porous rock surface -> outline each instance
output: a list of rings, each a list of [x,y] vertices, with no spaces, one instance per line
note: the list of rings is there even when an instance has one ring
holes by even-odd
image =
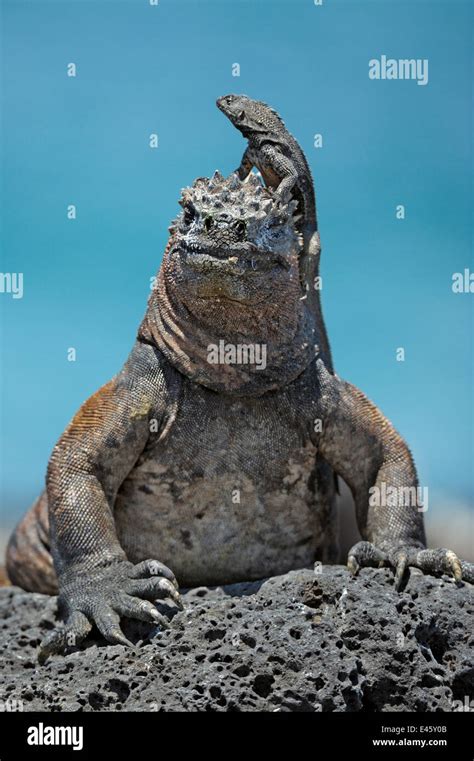
[[[56,656],[40,667],[36,659],[37,646],[56,618],[56,598],[26,593],[17,588],[0,588],[0,701],[21,701],[25,710],[56,711],[420,711],[453,711],[453,701],[474,698],[473,630],[474,588],[445,578],[437,579],[413,571],[404,592],[396,593],[390,570],[364,569],[355,580],[340,566],[323,566],[317,574],[309,568],[259,582],[235,584],[214,589],[198,588],[184,593],[185,610],[175,615],[169,630],[151,629],[142,624],[125,623],[125,632],[138,644],[134,649],[106,645],[97,634],[65,657]]]

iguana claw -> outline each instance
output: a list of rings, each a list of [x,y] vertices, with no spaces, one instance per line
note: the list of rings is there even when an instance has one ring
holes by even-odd
[[[167,567],[155,560],[147,560],[135,565],[125,560],[110,566],[93,568],[86,573],[70,573],[60,580],[60,590],[59,602],[65,614],[65,622],[49,633],[41,643],[38,656],[39,663],[44,663],[50,655],[65,652],[68,648],[76,646],[88,635],[94,623],[103,636],[109,643],[132,647],[133,643],[127,639],[119,626],[122,617],[143,621],[166,628],[170,627],[168,619],[158,611],[152,601],[160,599],[168,599],[181,611],[183,607],[179,594],[177,582],[172,572]]]
[[[454,552],[446,548],[430,549],[413,546],[403,546],[383,552],[373,544],[364,540],[354,545],[348,553],[347,567],[354,576],[361,567],[389,565],[395,570],[394,586],[399,591],[410,567],[418,568],[425,573],[437,576],[448,574],[452,576],[457,583],[463,581],[474,582],[474,564],[460,560]]]

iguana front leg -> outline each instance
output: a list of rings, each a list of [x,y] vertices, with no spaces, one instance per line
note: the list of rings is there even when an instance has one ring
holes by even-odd
[[[69,645],[77,645],[88,633],[94,623],[108,642],[130,644],[120,629],[120,618],[124,616],[167,626],[167,621],[150,601],[166,597],[180,605],[177,583],[172,571],[155,559],[149,559],[135,565],[129,562],[117,538],[112,508],[118,490],[143,450],[149,435],[149,419],[151,410],[160,407],[156,395],[164,386],[159,377],[159,368],[145,369],[144,354],[153,351],[149,346],[137,348],[122,372],[85,402],[54,448],[48,468],[47,481],[52,553],[59,584],[59,610],[66,622],[47,636],[40,646],[40,660],[44,661],[50,654],[62,651]]]
[[[321,384],[321,397],[323,405],[323,431],[318,445],[322,455],[350,487],[355,501],[358,527],[364,541],[357,543],[348,553],[348,567],[354,574],[363,566],[391,565],[395,570],[395,585],[399,589],[406,571],[410,565],[435,575],[451,573],[457,581],[464,580],[474,583],[474,564],[459,560],[453,551],[446,549],[426,549],[423,516],[416,496],[418,484],[416,470],[408,447],[386,418],[357,388],[328,373],[322,362],[318,361],[318,373]]]

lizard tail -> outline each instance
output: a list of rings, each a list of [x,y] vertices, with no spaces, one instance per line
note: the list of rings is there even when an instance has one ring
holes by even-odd
[[[328,337],[322,313],[321,300],[320,295],[321,287],[319,277],[319,266],[321,250],[319,234],[312,225],[303,229],[303,251],[301,256],[300,269],[303,287],[307,295],[309,307],[315,315],[317,325],[319,330],[320,356],[323,360],[329,372],[333,373],[333,366]]]

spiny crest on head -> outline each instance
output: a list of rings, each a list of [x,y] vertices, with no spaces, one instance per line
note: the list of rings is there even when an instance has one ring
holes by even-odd
[[[262,186],[260,179],[255,174],[251,174],[242,182],[234,172],[227,178],[217,171],[209,178],[198,177],[191,186],[183,189],[179,203],[183,207],[190,203],[202,215],[209,215],[218,214],[224,210],[237,219],[244,219],[249,220],[253,218],[261,220],[272,215],[283,221],[291,219],[297,207],[297,202],[292,200],[285,204],[272,190]]]

